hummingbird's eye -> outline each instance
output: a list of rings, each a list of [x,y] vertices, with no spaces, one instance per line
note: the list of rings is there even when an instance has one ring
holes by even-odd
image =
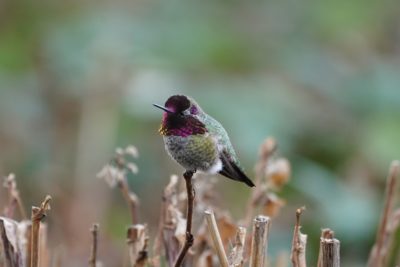
[[[181,116],[185,116],[190,115],[190,111],[187,109],[179,113]]]

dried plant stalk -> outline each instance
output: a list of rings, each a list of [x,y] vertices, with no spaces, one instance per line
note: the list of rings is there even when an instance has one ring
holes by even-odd
[[[148,259],[148,254],[147,249],[148,243],[147,226],[142,224],[136,224],[138,225],[133,225],[129,227],[127,234],[127,241],[129,248],[129,253],[131,265],[129,266],[137,267],[141,267],[146,266]]]
[[[391,215],[393,203],[396,191],[395,192],[396,184],[396,178],[399,172],[400,166],[400,161],[393,161],[391,164],[387,180],[386,187],[385,201],[384,208],[377,233],[376,241],[370,253],[367,267],[379,267],[383,266],[386,257],[388,253],[388,248],[384,249],[385,244],[388,240],[387,231],[389,219]]]
[[[242,267],[244,263],[243,253],[244,249],[245,242],[246,236],[246,228],[242,227],[238,227],[237,232],[235,238],[235,243],[229,257],[229,266],[236,267]]]
[[[126,179],[126,177],[124,177],[124,179],[119,180],[117,185],[121,192],[129,208],[131,216],[131,220],[132,224],[137,224],[138,222],[138,210],[139,202],[137,197],[134,193],[130,191],[128,183]]]
[[[277,148],[277,144],[274,138],[268,137],[263,143],[260,147],[259,151],[258,160],[255,166],[255,173],[256,177],[255,182],[256,187],[252,192],[251,196],[248,201],[246,208],[246,213],[244,221],[246,226],[249,226],[253,217],[255,211],[257,199],[262,195],[265,188],[262,188],[262,179],[263,179],[266,167],[270,158]]]
[[[46,223],[41,222],[40,224],[39,235],[39,266],[42,267],[48,267],[50,262],[50,255],[47,244],[48,240],[48,235],[47,237],[48,232],[48,228]]]
[[[251,246],[250,267],[263,267],[266,261],[267,245],[267,241],[269,233],[270,218],[266,216],[260,215],[254,219],[253,224],[253,233]]]
[[[49,203],[52,197],[48,195],[41,204],[40,207],[32,207],[32,212],[31,217],[32,223],[31,244],[31,267],[38,267],[39,265],[39,239],[40,223],[42,219],[46,216],[46,212],[50,209],[50,207]]]
[[[105,165],[98,173],[96,176],[101,179],[103,179],[108,183],[111,188],[118,186],[128,206],[131,216],[132,224],[137,224],[139,220],[138,219],[138,213],[139,201],[137,196],[129,188],[126,175],[127,175],[127,171],[137,175],[138,169],[136,164],[126,158],[128,156],[135,158],[139,157],[138,156],[138,152],[135,146],[129,146],[124,149],[120,148],[116,148],[116,152],[110,163]]]
[[[389,221],[386,234],[387,238],[387,240],[385,243],[384,250],[387,250],[388,252],[386,256],[383,260],[384,262],[384,266],[396,266],[400,266],[400,262],[396,265],[396,257],[398,257],[400,249],[400,241],[395,237],[400,236],[400,208],[397,208],[392,214],[389,220]]]
[[[89,266],[92,267],[96,267],[97,260],[97,256],[98,238],[99,224],[95,223],[96,224],[93,224],[90,230],[90,231],[92,235],[92,243],[90,256],[89,261]]]
[[[334,233],[332,230],[328,229],[323,229],[321,234],[320,243],[320,247],[317,267],[339,267],[340,265],[340,241],[334,238]]]
[[[184,245],[182,249],[174,266],[177,267],[181,266],[186,255],[190,248],[193,244],[194,242],[194,238],[192,232],[193,210],[194,203],[195,193],[192,183],[192,178],[195,172],[191,171],[186,171],[183,175],[186,183],[187,197],[187,209],[186,232],[186,237]]]
[[[301,228],[300,223],[300,217],[305,208],[303,207],[296,210],[296,223],[294,229],[292,245],[291,256],[290,256],[292,263],[293,267],[306,267],[306,253],[307,235],[301,233],[300,228]]]
[[[214,245],[215,249],[216,249],[220,264],[223,267],[227,267],[229,266],[227,257],[225,252],[220,234],[217,225],[215,217],[213,212],[209,210],[208,209],[205,213],[206,220],[209,232],[210,232]]]

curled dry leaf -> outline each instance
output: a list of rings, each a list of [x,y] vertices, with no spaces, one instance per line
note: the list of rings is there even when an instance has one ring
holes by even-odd
[[[115,154],[116,152],[117,156],[123,156],[124,154],[124,149],[120,148],[122,147],[118,147],[115,149]]]
[[[127,146],[124,150],[125,154],[129,155],[135,158],[138,158],[139,157],[139,153],[137,148],[135,146],[131,145]]]
[[[180,247],[183,247],[184,244],[186,239],[186,220],[183,215],[178,209],[170,207],[170,216],[171,214],[173,224],[175,228],[174,235],[176,239],[177,239],[180,245]]]
[[[276,217],[279,213],[281,209],[286,203],[286,201],[278,197],[276,194],[272,193],[269,193],[265,195],[263,206],[263,214],[270,217]]]
[[[117,147],[115,151],[117,157],[122,157],[126,155],[132,156],[133,158],[137,158],[139,157],[139,153],[137,148],[135,146],[131,145],[128,146],[124,148]]]
[[[5,217],[12,218],[13,218],[15,208],[18,207],[19,210],[23,219],[26,219],[27,217],[19,192],[17,186],[16,178],[14,174],[10,173],[8,176],[4,177],[4,181],[3,186],[8,189],[9,198],[8,205],[5,207],[4,212]]]
[[[266,177],[268,184],[271,189],[279,190],[280,189],[289,182],[291,171],[290,162],[285,158],[280,158],[270,162],[267,166],[265,171]]]
[[[116,187],[117,184],[121,182],[120,181],[124,180],[125,175],[125,171],[121,170],[118,168],[110,164],[106,164],[100,171],[96,176],[97,178],[102,179],[112,188]]]
[[[6,266],[27,266],[27,259],[29,252],[29,237],[28,233],[30,230],[30,221],[23,221],[19,223],[11,219],[3,217],[0,217],[0,254],[4,259],[6,263],[5,267]]]
[[[13,173],[11,173],[5,177],[4,178],[3,186],[6,188],[11,189],[16,189],[16,183],[15,174]]]
[[[130,172],[134,174],[138,174],[138,168],[136,164],[131,162],[128,162],[126,165],[126,167]]]

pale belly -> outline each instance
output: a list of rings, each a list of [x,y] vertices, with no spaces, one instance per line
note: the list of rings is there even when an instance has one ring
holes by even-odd
[[[216,173],[222,169],[222,164],[219,158],[218,153],[216,142],[211,138],[206,136],[200,135],[195,135],[187,137],[173,136],[164,136],[165,147],[167,151],[170,156],[187,170],[197,170],[212,173]]]

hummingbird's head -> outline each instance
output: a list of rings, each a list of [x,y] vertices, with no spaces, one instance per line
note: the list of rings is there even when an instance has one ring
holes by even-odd
[[[163,135],[173,135],[186,136],[194,134],[202,134],[207,131],[204,124],[200,121],[197,115],[201,113],[202,111],[198,104],[192,99],[186,96],[182,95],[175,95],[168,98],[164,106],[153,104],[156,107],[164,110],[162,124],[159,132]]]

